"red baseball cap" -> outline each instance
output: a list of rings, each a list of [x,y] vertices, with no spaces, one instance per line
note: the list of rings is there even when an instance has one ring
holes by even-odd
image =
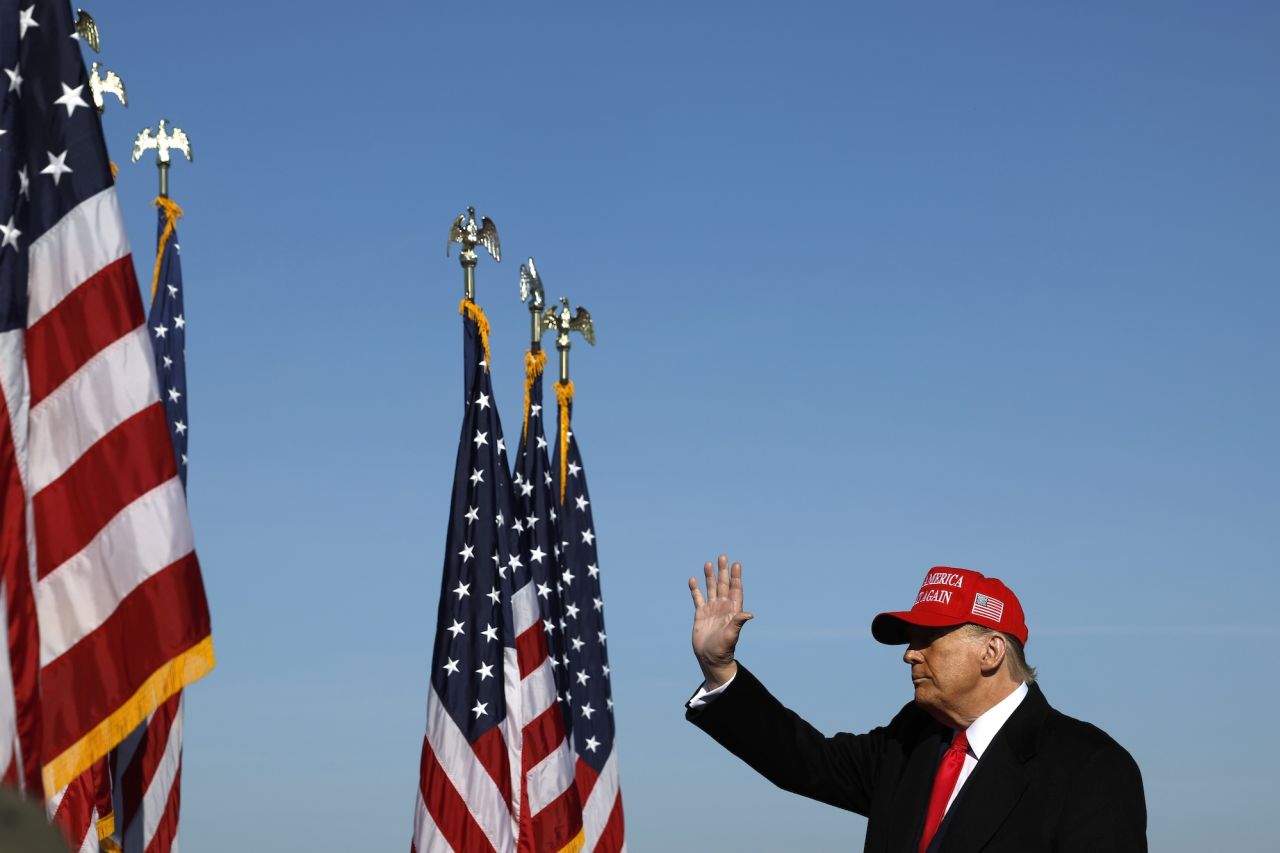
[[[942,566],[930,569],[910,610],[881,613],[874,618],[871,628],[874,638],[885,644],[907,644],[907,626],[946,627],[975,623],[1010,634],[1026,645],[1028,634],[1022,607],[1013,592],[999,579],[986,577],[977,571]]]

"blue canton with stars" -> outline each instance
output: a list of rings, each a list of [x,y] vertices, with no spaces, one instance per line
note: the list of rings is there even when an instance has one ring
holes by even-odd
[[[458,450],[446,542],[431,678],[436,694],[471,744],[503,721],[506,714],[504,691],[504,646],[514,646],[510,592],[527,581],[528,571],[517,553],[511,485],[501,426],[476,322],[464,316],[465,411]]]
[[[561,540],[560,560],[562,596],[566,622],[567,667],[570,675],[574,749],[578,756],[598,772],[602,770],[614,747],[615,728],[600,579],[592,513],[585,475],[576,439],[570,429],[568,439],[567,470],[565,497],[559,511],[558,529]],[[560,469],[559,441],[557,443],[554,471],[558,481]]]
[[[162,399],[181,481],[185,489],[187,483],[188,411],[185,353],[185,320],[183,302],[183,286],[178,238],[176,226],[163,247],[157,290],[152,301],[147,323],[150,335]],[[162,237],[166,223],[165,212],[160,210],[158,240]]]
[[[543,426],[542,405],[543,398],[542,377],[540,373],[530,387],[526,431],[516,457],[513,483],[519,520],[516,525],[520,535],[520,551],[531,570],[548,647],[548,653],[555,677],[556,691],[565,715],[566,731],[570,730],[571,721],[569,701],[570,677],[567,666],[565,635],[566,623],[560,596],[559,539],[556,527],[557,512]]]
[[[113,185],[99,117],[91,104],[91,96],[69,5],[63,0],[0,0],[0,279],[0,332],[26,327],[27,251],[31,244],[82,201]]]

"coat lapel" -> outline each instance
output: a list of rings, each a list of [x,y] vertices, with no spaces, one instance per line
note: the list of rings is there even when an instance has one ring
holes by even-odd
[[[937,724],[932,724],[933,731],[921,739],[907,757],[907,763],[890,803],[884,851],[914,851],[918,843],[936,770],[944,749],[944,740],[950,736],[950,731]]]
[[[982,849],[1006,819],[1023,794],[1031,778],[1031,762],[1037,750],[1040,730],[1050,707],[1037,686],[1032,685],[1026,697],[989,745],[949,813],[940,832],[942,853],[976,853]]]

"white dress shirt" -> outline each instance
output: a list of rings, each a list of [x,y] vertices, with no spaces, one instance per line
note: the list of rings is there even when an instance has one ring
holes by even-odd
[[[1029,687],[1023,682],[1008,696],[974,720],[967,730],[968,748],[962,769],[947,805],[948,810],[980,759],[998,732],[1027,695]],[[733,682],[731,678],[710,692],[702,685],[686,705],[691,708],[699,708],[713,701]]]
[[[1023,682],[1011,694],[974,720],[967,730],[968,748],[962,769],[947,805],[948,810],[983,754],[999,731],[1028,693],[1028,686]]]
[[[688,702],[687,707],[696,709],[702,707],[720,695],[732,682],[736,676],[736,671],[735,675],[715,689],[708,691],[705,687],[705,682]]]

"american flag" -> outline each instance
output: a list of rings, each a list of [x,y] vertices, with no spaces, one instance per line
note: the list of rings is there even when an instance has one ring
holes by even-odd
[[[107,758],[103,758],[57,793],[45,804],[49,820],[60,829],[74,850],[86,853],[111,850],[110,844],[100,846],[100,842],[110,834],[113,823],[110,777]]]
[[[529,583],[516,591],[517,600],[525,606],[535,600],[537,618],[518,642],[526,707],[522,761],[529,818],[522,815],[521,850],[561,850],[571,841],[582,842],[582,805],[575,782],[575,756],[567,734],[569,674],[563,663],[565,634],[559,622],[563,612],[558,587],[556,509],[543,426],[542,401],[542,374],[547,359],[542,349],[526,353],[526,405],[522,440],[517,455],[513,480],[517,517],[513,525],[519,534],[519,552],[530,571]]]
[[[126,853],[165,853],[178,850],[177,835],[180,810],[180,787],[182,760],[184,695],[180,692],[165,701],[113,753],[112,791],[114,798],[115,827],[120,847]]]
[[[148,322],[155,365],[179,475],[185,489],[187,478],[188,410],[185,353],[185,316],[182,271],[176,221],[182,214],[181,209],[166,197],[158,197],[158,265]]]
[[[168,698],[112,755],[115,826],[123,853],[169,853],[177,848],[183,739],[183,698],[180,692]],[[167,197],[158,197],[157,263],[150,310],[147,323],[162,400],[174,450],[176,468],[185,490],[187,481],[188,409],[185,352],[185,330],[184,287],[176,222],[183,211]]]
[[[982,594],[976,594],[972,608],[972,613],[992,620],[998,622],[1002,619],[1004,606],[1003,602],[989,596]]]
[[[56,799],[165,700],[212,669],[214,661],[208,612],[187,511],[154,370],[148,331],[97,113],[93,107],[69,7],[65,0],[0,0],[0,131],[0,420],[0,551],[9,679],[0,685],[0,753],[6,778]]]
[[[514,608],[512,595],[518,584],[528,587],[529,570],[518,555],[511,486],[501,427],[490,380],[486,320],[476,305],[464,300],[464,415],[458,450],[446,542],[418,789],[412,851],[504,851],[516,849],[521,789],[519,755],[510,751],[521,739],[519,707],[510,707],[509,699],[519,699],[520,668],[515,638],[538,619],[532,602]]]
[[[558,494],[563,496],[558,519],[563,614],[559,625],[564,629],[567,648],[565,663],[570,676],[570,697],[573,741],[577,757],[577,784],[583,803],[585,850],[606,853],[625,849],[624,822],[615,744],[615,729],[599,567],[590,499],[581,457],[571,426],[573,383],[557,383],[560,422],[555,464]]]

